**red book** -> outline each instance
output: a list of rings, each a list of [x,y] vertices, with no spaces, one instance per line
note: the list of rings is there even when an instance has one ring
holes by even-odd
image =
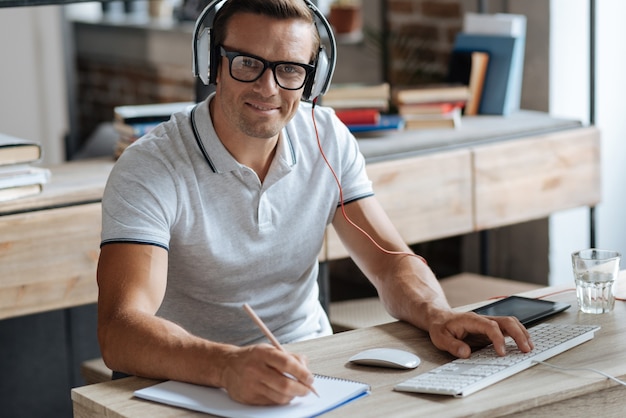
[[[343,110],[335,110],[337,116],[344,124],[349,125],[373,125],[378,123],[380,119],[380,111],[376,109],[347,109]]]

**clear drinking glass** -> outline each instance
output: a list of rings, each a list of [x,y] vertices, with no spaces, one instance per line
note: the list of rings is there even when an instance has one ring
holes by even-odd
[[[619,273],[621,254],[616,251],[591,248],[582,250],[572,253],[572,264],[576,287],[577,299],[580,310],[585,313],[599,314],[609,312],[613,310],[615,300],[613,287]]]

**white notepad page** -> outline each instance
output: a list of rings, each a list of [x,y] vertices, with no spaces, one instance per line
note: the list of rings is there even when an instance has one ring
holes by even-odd
[[[318,416],[346,403],[369,394],[370,386],[363,383],[325,376],[315,375],[314,387],[319,394],[319,398],[312,393],[304,397],[294,398],[290,404],[274,406],[254,406],[242,404],[232,400],[224,390],[215,388],[174,381],[168,381],[149,387],[135,391],[134,395],[141,398],[170,405],[230,418],[252,418],[267,417],[275,418],[286,417],[290,418]]]

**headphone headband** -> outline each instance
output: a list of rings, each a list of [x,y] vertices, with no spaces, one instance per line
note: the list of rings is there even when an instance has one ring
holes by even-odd
[[[215,17],[218,11],[228,0],[213,0],[200,14],[195,24],[192,41],[192,48],[193,60],[192,64],[194,76],[199,78],[205,85],[216,84],[217,67],[216,63],[219,57],[216,53],[216,47],[214,43],[213,25]],[[306,101],[311,101],[327,92],[333,75],[336,63],[336,43],[331,26],[321,11],[309,0],[302,0],[313,13],[314,21],[321,43],[314,62],[316,68],[313,77],[305,83],[302,99]],[[329,47],[328,55],[322,41],[327,43]]]

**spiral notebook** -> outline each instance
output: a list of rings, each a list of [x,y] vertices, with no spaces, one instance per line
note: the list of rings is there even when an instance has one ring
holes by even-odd
[[[175,381],[168,381],[149,387],[135,391],[134,395],[140,398],[161,403],[229,418],[250,418],[267,417],[275,418],[286,417],[293,418],[318,416],[369,394],[370,386],[366,384],[349,380],[320,375],[315,375],[314,387],[320,396],[318,397],[311,393],[306,396],[293,399],[288,405],[268,406],[253,406],[243,404],[233,401],[223,389],[213,388]]]

